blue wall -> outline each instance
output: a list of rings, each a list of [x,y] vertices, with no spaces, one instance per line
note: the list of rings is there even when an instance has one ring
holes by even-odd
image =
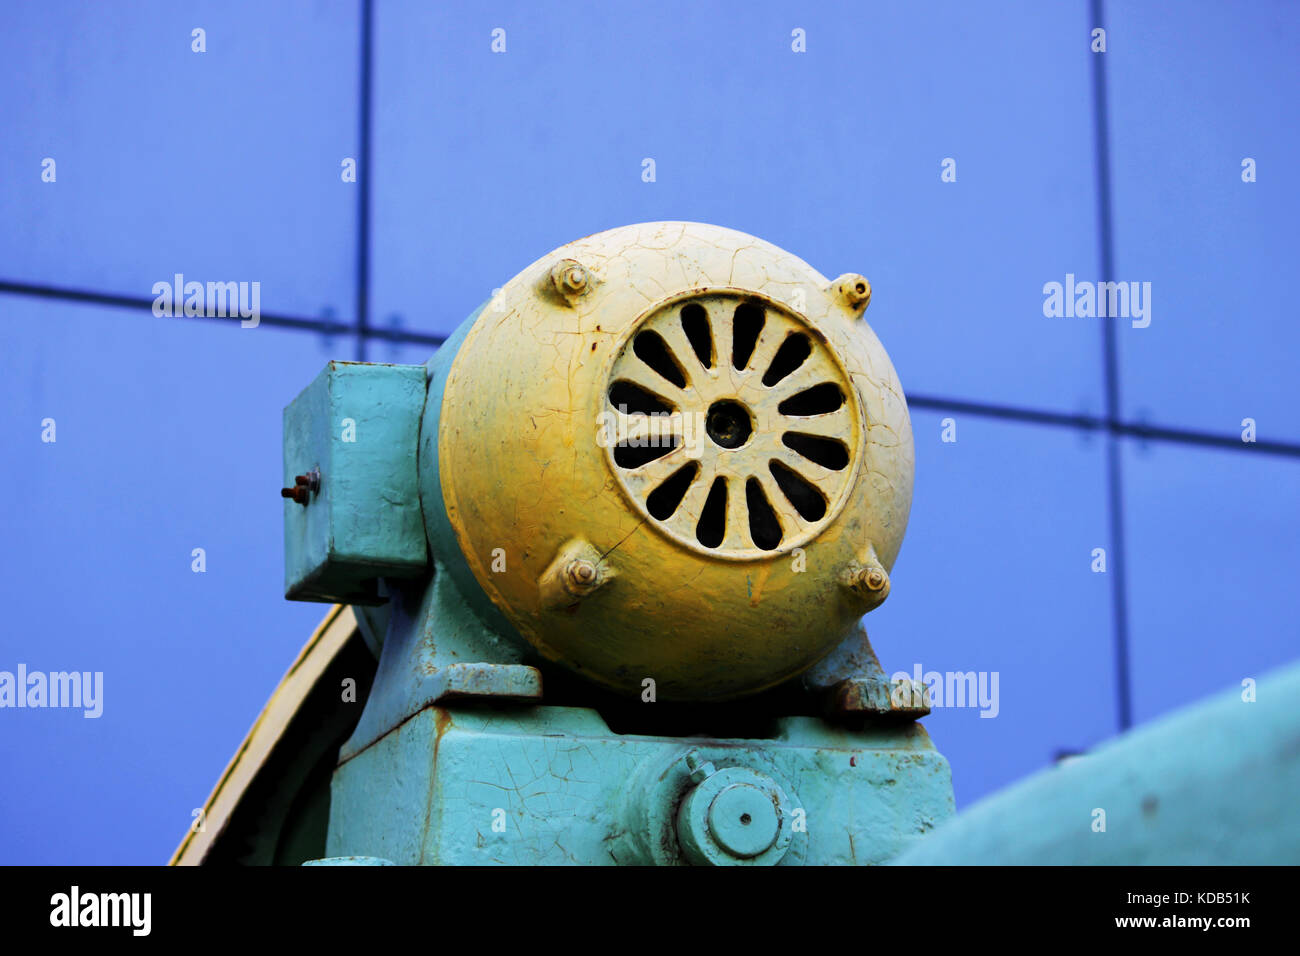
[[[417,362],[494,288],[544,252],[576,237],[635,221],[690,218],[741,229],[783,246],[828,275],[862,271],[876,292],[868,315],[912,397],[918,468],[913,517],[887,604],[866,622],[887,669],[998,672],[999,716],[941,708],[925,722],[953,766],[959,806],[1119,731],[1123,712],[1140,722],[1298,656],[1300,552],[1300,336],[1292,307],[1300,204],[1293,180],[1300,11],[1293,3],[1107,3],[1101,15],[1087,3],[783,3],[161,2],[5,4],[0,19],[0,525],[0,669],[103,671],[104,715],[95,721],[69,710],[0,710],[0,863],[148,863],[166,860],[271,690],[325,609],[281,599],[280,411],[331,357]],[[152,287],[173,277],[261,282],[262,325],[151,315]],[[1103,278],[1152,283],[1151,322],[1043,316],[1044,283]],[[1090,30],[1106,25],[1106,53],[1090,52]],[[360,161],[360,184],[339,175],[347,157]],[[1242,419],[1256,420],[1259,442],[1241,442]],[[941,182],[941,160],[956,159],[957,182]],[[1093,572],[1093,548],[1107,548],[1107,572]],[[1243,158],[1257,161],[1258,181],[1242,182]],[[206,549],[206,572],[191,571],[192,549]],[[193,28],[206,30],[206,53],[191,51]],[[655,159],[656,182],[642,182],[642,159]],[[45,418],[56,420],[57,442],[41,441]],[[955,419],[957,442],[940,440],[945,418]],[[805,30],[807,52],[792,51],[792,30]],[[496,27],[505,29],[506,52],[490,51]]]

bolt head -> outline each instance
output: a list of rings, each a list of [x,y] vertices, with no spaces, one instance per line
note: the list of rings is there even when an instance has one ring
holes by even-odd
[[[717,771],[712,762],[704,761],[698,752],[693,750],[686,755],[685,761],[689,776],[692,782],[697,784],[701,783]]]
[[[556,291],[566,298],[584,295],[588,290],[591,284],[590,276],[586,268],[580,263],[572,259],[562,259],[554,264],[551,270],[551,281]]]
[[[873,608],[883,602],[890,594],[890,582],[888,574],[883,568],[876,566],[866,566],[853,571],[844,579],[849,588]]]
[[[290,499],[301,505],[306,506],[309,500],[309,490],[305,485],[297,484],[295,486],[281,489],[282,498]]]
[[[579,558],[571,561],[566,565],[564,573],[566,589],[578,596],[584,595],[595,589],[599,582],[600,575],[599,570],[592,561]]]

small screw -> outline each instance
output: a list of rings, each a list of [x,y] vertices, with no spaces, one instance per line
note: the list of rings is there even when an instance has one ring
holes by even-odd
[[[311,494],[318,493],[320,488],[320,469],[314,468],[305,475],[295,476],[295,486],[280,489],[282,498],[291,499],[305,507],[309,502]]]
[[[686,754],[685,760],[686,765],[691,781],[697,784],[701,783],[717,771],[712,763],[703,760],[698,751],[692,750]]]

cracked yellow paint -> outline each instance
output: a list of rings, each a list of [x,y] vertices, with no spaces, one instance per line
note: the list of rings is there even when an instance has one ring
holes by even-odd
[[[541,654],[617,691],[640,695],[646,678],[654,679],[659,700],[721,700],[765,689],[805,670],[844,639],[869,604],[843,580],[871,552],[890,570],[900,547],[910,507],[914,461],[911,428],[901,385],[880,342],[861,316],[872,291],[861,275],[829,280],[795,257],[752,236],[706,224],[671,222],[629,226],[580,239],[538,260],[504,286],[466,337],[450,370],[443,401],[439,446],[444,504],[470,568],[488,596]],[[705,435],[694,459],[684,443],[644,468],[620,468],[607,446],[611,416],[618,439],[647,432],[613,413],[608,387],[620,378],[647,385],[679,414],[664,427],[681,441],[684,416],[706,412],[711,403],[735,399],[751,414],[753,433],[741,448],[722,448]],[[731,347],[721,333],[712,370],[698,360],[672,320],[689,301],[707,308],[716,331],[727,327],[732,305],[749,301],[763,308],[767,321],[743,370],[723,361]],[[716,549],[700,543],[691,526],[703,506],[701,475],[672,516],[661,522],[646,509],[645,496],[690,460],[730,480],[724,539]],[[802,423],[798,430],[842,441],[849,461],[839,469],[823,467],[784,446],[778,404],[801,390],[824,381],[835,382],[847,398],[839,410]],[[557,601],[540,586],[570,541],[589,541],[606,584],[572,605]],[[757,477],[782,529],[782,541],[772,552],[756,546],[745,519],[743,477]],[[762,466],[775,458],[819,488],[828,505],[823,517],[806,521]],[[638,364],[632,337],[654,328],[667,343],[688,384],[679,389]],[[760,379],[787,334],[807,332],[812,354],[787,380],[765,387]],[[494,548],[507,551],[506,570],[492,572]]]

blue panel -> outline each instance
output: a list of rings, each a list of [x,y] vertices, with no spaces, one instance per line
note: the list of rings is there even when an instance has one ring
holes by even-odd
[[[1129,443],[1125,448],[1129,599],[1135,721],[1143,721],[1249,678],[1258,679],[1264,671],[1300,658],[1300,591],[1294,582],[1300,562],[1300,461],[1159,444],[1144,447]]]
[[[1117,278],[1152,282],[1151,326],[1140,330],[1122,322],[1120,337],[1125,415],[1227,435],[1239,432],[1243,418],[1255,418],[1261,440],[1300,440],[1300,377],[1294,373],[1300,338],[1295,319],[1296,222],[1300,219],[1300,195],[1295,188],[1293,165],[1300,148],[1300,130],[1292,119],[1300,84],[1296,55],[1300,45],[1300,7],[1293,3],[1222,4],[1203,0],[1168,7],[1145,4],[1110,4],[1109,63],[1115,176]],[[1242,182],[1242,161],[1255,159],[1257,182]]]
[[[449,331],[497,286],[551,248],[587,234],[638,220],[693,219],[738,228],[785,247],[829,276],[860,270],[877,291],[868,317],[890,349],[905,386],[914,391],[1100,413],[1099,333],[1094,322],[1044,318],[1043,283],[1096,272],[1095,203],[1087,24],[1083,4],[854,4],[801,8],[759,2],[730,10],[683,1],[644,5],[492,4],[383,3],[377,7],[374,314],[400,314],[415,328]],[[941,160],[957,159],[957,183],[941,183]],[[807,53],[792,52],[794,29],[805,30]],[[506,52],[491,52],[495,28],[505,29]],[[642,182],[644,158],[656,161],[656,182]]]
[[[995,422],[964,415],[955,415],[957,442],[941,442],[943,415],[913,412],[917,457],[916,487],[908,533],[892,575],[890,599],[864,619],[867,631],[887,672],[997,672],[999,705],[997,717],[980,717],[981,708],[940,708],[923,721],[941,752],[951,761],[958,808],[1051,763],[1056,752],[1085,749],[1117,731],[1110,583],[1106,574],[1091,571],[1093,548],[1110,548],[1105,506],[1102,440],[1058,429]]]
[[[6,5],[0,52],[8,77],[0,92],[5,137],[0,156],[0,218],[7,226],[0,244],[0,278],[151,298],[153,284],[179,273],[194,281],[260,281],[262,311],[316,316],[327,308],[343,319],[354,313],[357,185],[342,181],[341,160],[358,155],[359,28],[357,4],[222,2],[177,4],[154,0],[129,5],[61,2]],[[205,29],[206,53],[193,52],[191,30]],[[54,159],[55,182],[42,182],[42,162]]]
[[[317,336],[262,327],[255,329],[0,295],[0,379],[6,383],[0,442],[6,453],[0,517],[7,545],[0,551],[0,596],[7,620],[0,630],[0,670],[103,671],[104,714],[96,720],[68,710],[6,710],[0,713],[0,764],[22,784],[0,786],[0,845],[5,863],[164,863],[274,687],[326,609],[283,601],[282,500],[279,495],[282,409],[319,370],[326,358]],[[55,443],[42,442],[42,419],[55,419]],[[206,572],[192,571],[194,548],[205,548]]]
[[[698,219],[746,230],[799,254],[828,276],[862,270],[876,287],[869,317],[911,393],[1100,414],[1100,320],[1043,317],[1044,282],[1098,278],[1088,4],[821,4],[814,11],[768,1],[723,8],[677,0],[653,5],[376,1],[374,161],[371,324],[446,334],[510,276],[548,249],[595,231],[643,219]],[[0,295],[0,510],[1,669],[104,671],[105,715],[25,710],[0,713],[0,766],[22,785],[0,787],[0,863],[154,863],[165,859],[324,608],[282,600],[281,411],[330,359],[356,356],[352,337],[220,325]],[[359,185],[341,181],[340,160],[358,156],[359,3],[50,3],[5,9],[0,163],[0,278],[146,298],[159,280],[260,281],[262,311],[353,318]],[[1300,440],[1299,338],[1289,315],[1300,199],[1286,178],[1300,139],[1291,121],[1300,10],[1284,2],[1234,6],[1191,0],[1177,5],[1107,4],[1117,279],[1153,283],[1151,326],[1118,322],[1124,416],[1231,435],[1253,417],[1261,439]],[[998,672],[999,717],[944,706],[924,721],[952,767],[960,806],[1117,731],[1110,577],[1091,571],[1093,548],[1110,549],[1101,437],[958,415],[958,442],[940,441],[942,414],[914,411],[919,469],[912,519],[886,605],[865,619],[886,671]],[[1300,654],[1298,461],[1234,452],[1126,443],[1124,453],[1134,719],[1144,721]],[[371,360],[423,364],[434,347],[369,342]],[[942,158],[957,159],[957,183],[940,182]],[[207,53],[190,52],[193,28],[206,29]],[[1258,182],[1241,182],[1244,157],[1257,160]],[[57,182],[41,182],[43,158],[57,160]],[[41,442],[43,418],[56,420],[57,443]],[[806,30],[807,53],[791,52],[793,29]],[[506,54],[490,52],[496,27],[506,29]],[[206,548],[206,572],[191,571],[194,547]],[[657,182],[641,181],[644,157],[655,159]]]

